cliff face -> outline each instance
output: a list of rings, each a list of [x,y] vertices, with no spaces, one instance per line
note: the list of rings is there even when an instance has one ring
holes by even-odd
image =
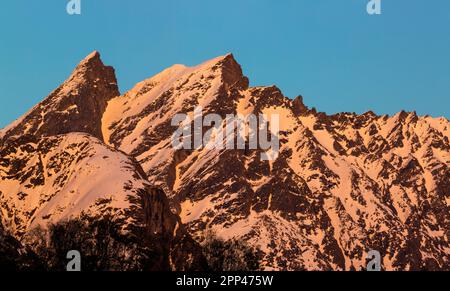
[[[151,183],[164,189],[191,233],[198,241],[203,241],[203,231],[211,228],[225,238],[241,238],[260,248],[265,253],[264,264],[267,269],[347,270],[364,268],[368,250],[378,250],[383,256],[383,267],[390,270],[421,269],[448,269],[449,174],[449,121],[444,118],[419,117],[414,113],[402,112],[394,116],[378,116],[371,112],[361,115],[347,113],[329,115],[308,109],[301,96],[293,100],[287,99],[277,87],[249,87],[247,79],[231,54],[190,68],[176,65],[137,85],[127,93],[110,101],[103,118],[103,132],[106,142],[137,159],[147,174]],[[203,115],[218,114],[224,121],[227,114],[256,114],[277,115],[280,119],[280,154],[275,161],[261,161],[262,150],[252,150],[248,148],[244,150],[174,149],[171,140],[176,128],[170,125],[172,118],[180,112],[192,117],[195,107],[202,107]],[[225,128],[225,121],[219,127]]]
[[[4,130],[0,151],[0,205],[3,225],[19,240],[24,238],[38,227],[45,227],[69,220],[87,217],[99,221],[107,217],[112,219],[123,233],[148,237],[159,245],[153,246],[160,252],[161,260],[158,266],[162,269],[201,269],[205,267],[201,252],[197,244],[189,238],[176,215],[172,213],[164,193],[151,185],[140,165],[132,158],[102,142],[101,120],[108,101],[119,94],[113,69],[103,65],[98,53],[94,52],[79,64],[68,80],[18,121]],[[179,258],[172,257],[174,250]]]
[[[28,114],[4,130],[0,150],[0,207],[2,211],[4,226],[20,237],[37,225],[59,221],[85,213],[98,218],[110,213],[118,217],[123,230],[158,237],[163,259],[161,265],[168,269],[201,269],[205,264],[198,246],[204,239],[205,231],[212,230],[225,239],[240,239],[259,249],[263,255],[263,267],[268,270],[359,270],[365,268],[366,254],[371,250],[378,250],[383,258],[383,268],[389,270],[449,270],[450,122],[445,118],[434,118],[403,112],[390,116],[379,116],[371,112],[360,115],[349,113],[329,115],[307,108],[301,96],[293,100],[286,98],[277,87],[251,87],[240,66],[231,54],[219,57],[194,67],[176,65],[138,84],[128,92],[119,97],[113,70],[102,64],[96,52],[80,64],[68,80]],[[202,107],[202,115],[213,114],[222,118],[219,129],[226,129],[226,116],[230,114],[278,116],[280,149],[276,159],[268,161],[261,158],[266,150],[250,149],[248,138],[245,149],[236,150],[201,147],[194,150],[173,148],[172,137],[178,128],[171,125],[173,117],[180,113],[193,117],[197,107]]]
[[[102,139],[101,126],[101,119],[108,101],[113,98],[120,95],[113,67],[105,66],[101,60],[99,52],[93,52],[80,63],[66,81],[46,98],[23,117],[7,128],[4,134],[4,138],[7,138],[27,134],[31,134],[37,137],[50,136],[75,132],[81,132],[90,134],[95,137]]]

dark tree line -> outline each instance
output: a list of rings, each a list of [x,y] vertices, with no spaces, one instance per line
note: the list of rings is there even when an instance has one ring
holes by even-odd
[[[95,219],[87,217],[78,218],[50,225],[47,230],[40,228],[34,230],[26,238],[27,244],[40,259],[49,271],[65,271],[68,262],[67,255],[68,251],[73,250],[79,251],[82,257],[82,271],[148,271],[164,269],[162,256],[163,252],[158,239],[145,234],[125,233],[120,229],[120,225],[110,217]]]
[[[68,263],[67,253],[72,250],[80,251],[81,256],[81,271],[151,271],[170,270],[167,248],[167,242],[164,238],[152,236],[143,229],[136,228],[131,232],[125,232],[120,228],[120,224],[111,217],[94,218],[83,216],[82,217],[50,225],[45,229],[39,227],[28,233],[21,244],[11,236],[0,232],[0,270],[27,271],[31,270],[48,271],[65,271]],[[252,271],[260,269],[260,256],[258,251],[249,246],[245,242],[235,239],[227,241],[220,239],[210,231],[205,234],[202,251],[207,263],[207,270],[214,271]]]
[[[242,240],[233,239],[227,241],[220,238],[212,231],[207,231],[205,235],[205,239],[202,245],[204,254],[209,266],[212,271],[257,271],[261,269],[260,260],[261,262],[261,254],[258,250],[253,248]]]

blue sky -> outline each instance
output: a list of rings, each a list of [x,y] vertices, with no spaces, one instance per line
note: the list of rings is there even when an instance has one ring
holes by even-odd
[[[241,64],[252,85],[278,85],[289,98],[302,93],[307,105],[329,113],[344,111],[361,113],[371,109],[380,114],[392,114],[403,109],[429,115],[450,117],[450,0],[382,0],[382,16],[369,16],[366,12],[367,0],[180,0],[155,1],[151,0],[82,0],[82,16],[69,16],[65,9],[68,0],[3,0],[0,5],[0,127],[7,125],[41,100],[66,79],[76,64],[93,50],[99,50],[105,63],[115,66],[122,93],[136,83],[175,63],[193,65],[231,51]]]

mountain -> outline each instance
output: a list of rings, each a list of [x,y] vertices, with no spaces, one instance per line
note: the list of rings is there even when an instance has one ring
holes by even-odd
[[[402,112],[394,116],[378,116],[371,112],[361,115],[347,113],[328,115],[309,109],[300,96],[294,100],[286,98],[277,87],[251,87],[241,68],[232,55],[226,55],[192,68],[176,65],[147,80],[139,83],[127,93],[110,101],[103,117],[103,134],[105,142],[136,158],[147,174],[151,183],[163,188],[176,205],[183,222],[187,224],[192,235],[201,242],[204,230],[210,228],[226,239],[239,237],[260,248],[264,255],[265,269],[288,270],[304,269],[313,270],[347,270],[364,268],[368,250],[378,250],[384,257],[383,265],[385,269],[448,269],[449,177],[449,121],[444,118],[419,117],[414,113]],[[224,121],[227,114],[262,114],[280,116],[280,155],[275,161],[263,161],[260,157],[261,150],[213,150],[205,148],[194,150],[175,150],[171,142],[175,127],[171,126],[171,120],[177,113],[185,113],[191,117],[196,106],[202,106],[204,115],[211,113],[220,115]]]
[[[102,138],[101,127],[101,119],[108,101],[114,97],[120,95],[113,67],[105,66],[101,60],[99,52],[93,52],[80,63],[65,82],[50,94],[47,98],[37,105],[28,113],[5,129],[0,135],[6,138],[28,134],[32,134],[37,137],[50,136],[75,132],[81,132],[88,133],[100,139]]]
[[[293,100],[288,98],[275,86],[253,88],[232,54],[213,59],[195,67],[176,65],[138,84],[120,97],[113,69],[104,65],[95,51],[79,65],[68,80],[27,114],[0,133],[0,203],[4,226],[20,238],[36,226],[86,214],[98,219],[107,212],[119,217],[118,222],[124,230],[140,227],[170,242],[164,249],[173,270],[202,265],[200,245],[205,242],[205,233],[211,230],[225,240],[239,239],[258,249],[262,258],[262,267],[267,270],[365,270],[369,250],[379,251],[383,258],[382,267],[387,270],[449,270],[450,123],[446,118],[435,118],[404,112],[391,116],[379,116],[372,112],[363,114],[345,113],[327,115],[305,105],[301,96]],[[190,122],[194,127],[199,106],[203,115],[214,114],[222,120],[217,128],[226,130],[227,114],[279,116],[279,152],[274,160],[264,160],[267,150],[250,148],[250,139],[245,139],[245,150],[205,148],[179,149],[174,147],[172,141],[178,127],[172,125],[174,117],[181,113],[191,117]]]
[[[0,204],[3,226],[19,240],[26,240],[28,235],[38,228],[82,217],[88,217],[98,221],[110,216],[122,232],[135,235],[142,233],[151,234],[155,240],[159,240],[160,256],[166,261],[159,263],[162,269],[186,269],[197,268],[197,261],[203,260],[196,244],[185,232],[179,218],[172,213],[167,199],[164,193],[151,185],[139,164],[132,158],[119,151],[104,144],[101,140],[101,119],[108,100],[118,94],[113,68],[103,66],[98,53],[94,52],[81,62],[67,81],[18,121],[5,130],[0,149]]]

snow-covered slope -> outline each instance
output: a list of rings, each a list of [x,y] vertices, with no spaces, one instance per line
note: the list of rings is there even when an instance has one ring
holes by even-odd
[[[450,122],[445,118],[421,117],[414,113],[401,112],[393,116],[378,116],[371,112],[360,115],[348,113],[329,115],[308,109],[300,96],[294,100],[286,98],[277,87],[251,87],[241,68],[232,55],[222,56],[194,67],[176,65],[141,83],[119,97],[113,69],[104,66],[96,52],[85,59],[64,84],[22,118],[0,132],[0,206],[4,226],[19,237],[36,225],[64,219],[85,212],[94,215],[111,212],[123,218],[123,229],[141,224],[171,244],[171,266],[179,266],[195,257],[196,248],[185,229],[199,242],[203,241],[205,231],[212,229],[225,239],[240,238],[261,249],[263,256],[263,267],[268,270],[348,270],[365,268],[367,251],[376,250],[383,254],[383,268],[390,270],[449,269]],[[226,120],[226,114],[252,114],[278,115],[280,119],[280,153],[275,161],[262,161],[262,150],[224,150],[206,148],[176,150],[172,145],[172,135],[178,129],[171,125],[172,118],[180,112],[194,118],[194,109],[201,105],[204,114],[214,113]]]
[[[127,220],[127,224],[132,223],[137,223],[132,216],[127,216],[126,210],[137,206],[138,196],[146,192],[150,185],[132,161],[122,153],[105,146],[95,138],[82,133],[72,133],[37,140],[31,137],[26,137],[11,141],[2,148],[1,152],[0,179],[0,198],[3,214],[4,224],[15,233],[20,235],[40,225],[45,227],[48,223],[52,223],[78,216],[83,212],[93,216],[105,215],[109,212],[115,211],[114,215],[121,216]]]
[[[107,101],[118,94],[113,68],[104,66],[98,53],[94,52],[81,62],[74,71],[69,79],[28,113],[2,131],[3,135],[0,139],[0,215],[2,225],[18,239],[22,240],[38,226],[45,228],[50,224],[82,217],[99,220],[111,217],[124,233],[143,238],[151,237],[161,245],[155,248],[160,249],[161,267],[179,270],[188,269],[200,269],[203,258],[197,245],[186,232],[178,216],[171,211],[169,202],[164,192],[150,184],[145,173],[136,161],[122,152],[106,145],[102,140],[101,121]]]
[[[152,184],[161,186],[174,202],[184,223],[188,224],[192,234],[201,242],[204,230],[212,228],[225,238],[242,238],[259,247],[265,253],[264,264],[267,269],[364,269],[367,251],[374,249],[380,251],[384,257],[383,266],[387,269],[449,269],[448,225],[449,221],[449,121],[444,118],[436,119],[403,112],[392,117],[375,115],[371,112],[361,115],[343,113],[331,116],[308,109],[300,97],[294,100],[287,99],[276,87],[249,87],[240,67],[231,54],[191,68],[177,65],[139,84],[127,93],[110,101],[103,117],[103,134],[106,142],[135,157],[147,173]],[[259,150],[173,150],[171,137],[176,128],[171,126],[171,118],[178,113],[185,113],[192,117],[195,106],[202,106],[204,114],[215,113],[223,117],[227,114],[280,114],[281,153],[276,161],[261,161]]]

